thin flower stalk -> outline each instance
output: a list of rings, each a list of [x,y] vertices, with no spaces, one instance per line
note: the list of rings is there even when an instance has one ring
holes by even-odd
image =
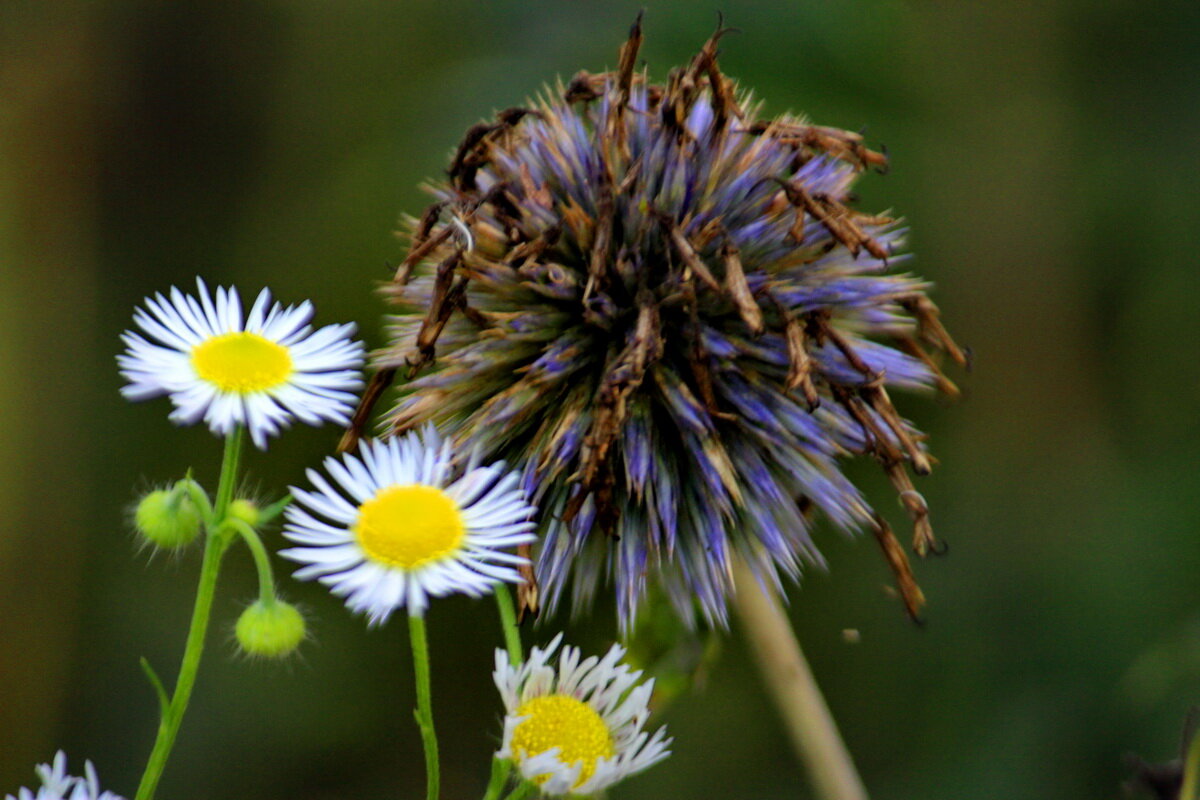
[[[155,742],[134,800],[152,800],[173,747],[189,703],[199,669],[218,579],[221,560],[231,540],[232,531],[221,527],[232,498],[238,473],[244,434],[239,425],[226,439],[222,467],[212,517],[209,521],[198,588],[184,651],[174,690],[163,712]]]
[[[432,710],[432,696],[430,674],[430,663],[424,619],[423,615],[411,614],[409,618],[410,641],[413,657],[417,702],[415,716],[421,735],[425,761],[427,788],[427,800],[438,800],[440,793],[440,770],[438,745]]]
[[[807,770],[815,795],[822,800],[868,800],[867,792],[799,644],[798,640],[776,593],[762,586],[745,564],[735,565],[736,606],[754,655],[764,676],[767,687],[785,723],[794,751]]]

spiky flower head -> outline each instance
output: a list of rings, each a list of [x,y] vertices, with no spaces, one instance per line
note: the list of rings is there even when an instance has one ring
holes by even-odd
[[[544,600],[552,607],[570,595],[578,608],[588,604],[602,580],[615,584],[621,621],[629,623],[650,582],[658,582],[689,623],[698,609],[711,622],[723,623],[733,558],[744,558],[765,581],[797,576],[803,562],[822,563],[809,533],[813,508],[844,529],[874,526],[914,614],[922,601],[896,540],[838,465],[846,457],[870,453],[883,464],[916,526],[915,546],[923,554],[932,544],[925,505],[907,475],[930,470],[922,435],[895,412],[889,388],[954,390],[926,348],[962,355],[939,324],[924,281],[894,269],[906,260],[899,223],[855,210],[850,189],[860,172],[887,164],[855,134],[811,124],[794,116],[758,119],[758,105],[717,69],[719,29],[687,66],[672,71],[664,87],[633,69],[642,37],[639,19],[613,73],[584,74],[469,130],[452,160],[447,181],[431,187],[437,200],[413,226],[411,251],[386,289],[395,305],[390,347],[377,356],[376,391],[397,372],[408,378],[390,421],[396,432],[430,421],[521,469],[526,489],[540,506],[541,544],[536,571]]]

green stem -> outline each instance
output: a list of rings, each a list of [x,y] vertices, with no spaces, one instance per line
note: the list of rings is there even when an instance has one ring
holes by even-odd
[[[1200,759],[1200,735],[1193,735],[1188,750],[1185,765],[1182,787],[1179,796],[1179,800],[1197,800],[1200,795]]]
[[[229,505],[232,500],[244,438],[244,428],[239,424],[226,440],[214,511],[215,524],[219,526],[224,519]]]
[[[212,524],[214,521],[213,511],[210,500],[202,487],[194,480],[189,477],[180,482],[192,501],[200,511],[203,520],[208,524]]]
[[[211,534],[206,541],[199,585],[184,653],[174,692],[160,722],[156,741],[134,800],[151,800],[172,749],[194,685],[200,661],[214,597],[220,562],[227,541]]]
[[[179,673],[171,700],[162,714],[155,743],[134,800],[152,800],[175,741],[195,683],[210,617],[221,560],[229,540],[221,534],[221,521],[231,499],[239,463],[243,430],[239,427],[226,440],[215,513],[206,537],[204,553],[197,593]]]
[[[538,785],[530,781],[525,781],[520,784],[509,794],[505,800],[523,800],[537,794],[540,790]]]
[[[501,583],[496,586],[494,591],[510,663],[514,667],[519,667],[523,660],[523,649],[512,597],[506,584]],[[493,758],[491,778],[488,785],[484,800],[497,800],[508,780],[513,766],[512,760]]]
[[[509,656],[510,664],[515,667],[519,666],[523,661],[523,652],[520,634],[516,619],[514,604],[510,593],[506,584],[500,583],[496,587],[494,592],[499,610],[506,646]]]
[[[507,782],[512,766],[511,760],[493,757],[489,782],[483,800],[498,800]]]
[[[432,713],[430,677],[430,665],[424,618],[418,615],[409,615],[410,639],[413,655],[417,697],[417,709],[415,715],[421,733],[424,751],[427,777],[427,800],[438,800],[440,791],[440,781],[438,748]]]
[[[273,574],[268,553],[256,531],[247,523],[243,520],[230,518],[226,521],[226,525],[235,530],[240,534],[250,550],[254,560],[260,584],[259,595],[260,602],[265,606],[270,606],[275,603],[276,597],[274,589]]]

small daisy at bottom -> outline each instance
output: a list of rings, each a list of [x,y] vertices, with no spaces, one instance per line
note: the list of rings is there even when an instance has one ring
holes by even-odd
[[[671,739],[665,737],[665,728],[659,728],[652,736],[642,730],[649,715],[648,703],[653,689],[653,678],[637,685],[642,673],[619,663],[626,651],[615,644],[603,658],[591,657],[582,660],[579,648],[564,647],[556,669],[548,663],[563,638],[559,633],[546,648],[534,648],[528,661],[517,668],[510,665],[506,651],[497,650],[494,680],[506,707],[503,738],[497,758],[513,760],[524,779],[538,783],[545,795],[593,794],[666,758]]]
[[[53,764],[41,764],[34,770],[43,783],[36,793],[27,788],[21,788],[16,796],[7,795],[5,800],[125,800],[112,792],[100,790],[97,774],[91,762],[85,762],[85,777],[69,776],[66,771],[66,755],[60,750],[56,755]]]

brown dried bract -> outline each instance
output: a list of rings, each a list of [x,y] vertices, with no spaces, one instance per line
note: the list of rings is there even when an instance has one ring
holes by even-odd
[[[789,360],[789,368],[784,389],[789,393],[799,388],[809,411],[814,411],[820,406],[820,396],[812,379],[813,362],[808,352],[808,337],[805,327],[790,310],[771,293],[769,289],[765,291],[783,324]]]
[[[886,560],[896,580],[897,587],[909,617],[918,624],[924,623],[921,613],[926,601],[924,595],[913,574],[909,560],[885,519],[876,514],[872,528]]]
[[[928,507],[922,495],[916,491],[910,477],[901,462],[884,462],[884,469],[898,493],[898,498],[905,509],[913,526],[913,538],[912,547],[919,556],[923,557],[930,553],[938,554],[944,550],[944,546],[935,538],[929,518]]]
[[[489,161],[489,150],[490,142],[506,133],[527,116],[531,115],[541,117],[541,112],[523,107],[514,107],[497,113],[497,123],[479,123],[471,127],[460,142],[447,173],[450,179],[460,191],[469,192],[477,190],[475,176],[478,169]]]
[[[607,367],[603,383],[598,392],[597,413],[585,441],[585,454],[578,478],[581,488],[568,508],[565,518],[573,518],[594,486],[611,447],[619,433],[627,415],[627,399],[642,383],[648,367],[662,355],[661,322],[657,308],[649,291],[639,293],[637,322],[632,339]]]
[[[899,440],[913,467],[914,472],[919,475],[928,475],[931,470],[929,459],[912,436],[896,410],[885,388],[881,385],[876,384],[863,387],[862,392],[867,401],[884,420],[894,435]]]
[[[819,221],[836,241],[842,244],[855,256],[864,248],[873,256],[886,262],[891,253],[873,237],[863,231],[856,217],[857,213],[839,201],[826,195],[810,193],[799,183],[777,179],[783,189],[788,200],[796,209],[797,219],[791,234],[797,244],[803,243],[803,216],[805,211]]]
[[[387,367],[378,370],[372,375],[348,426],[335,449],[337,453],[355,452],[368,423],[372,409],[382,395],[391,385],[394,379],[397,369],[393,367]]]
[[[687,355],[689,368],[696,382],[697,389],[708,413],[714,417],[729,420],[736,419],[736,416],[721,411],[718,406],[709,363],[709,354],[703,342],[694,280],[695,276],[690,272],[684,275],[682,290],[683,302],[689,319],[685,330],[688,342]]]
[[[465,290],[466,278],[461,278],[455,283],[455,272],[461,262],[462,250],[456,250],[439,265],[433,291],[433,297],[416,337],[416,357],[408,359],[409,377],[413,377],[425,365],[434,359],[436,342]]]
[[[968,358],[964,351],[959,348],[941,322],[939,308],[925,295],[915,295],[899,299],[899,303],[914,316],[918,325],[918,335],[931,345],[946,352],[960,366],[968,367]]]
[[[609,256],[612,242],[615,206],[613,182],[610,166],[605,162],[596,202],[597,214],[595,221],[595,234],[592,246],[588,272],[588,284],[583,298],[585,303],[594,290],[602,288],[606,285]]]
[[[606,136],[610,143],[616,146],[618,153],[627,161],[629,154],[626,138],[625,114],[628,107],[638,52],[643,40],[642,23],[643,11],[637,15],[627,40],[621,47],[616,75],[616,87],[612,110],[608,117],[606,125]]]
[[[395,286],[401,287],[407,284],[413,270],[417,264],[449,239],[454,230],[449,226],[444,226],[431,236],[427,234],[421,235],[424,225],[424,220],[433,212],[432,218],[434,225],[445,204],[440,203],[430,207],[422,217],[422,223],[414,236],[409,252],[397,269],[393,277],[393,282]]]
[[[762,312],[752,293],[746,278],[738,249],[727,237],[722,245],[720,252],[725,271],[725,287],[738,309],[739,313],[753,336],[760,336],[765,330]]]
[[[526,543],[517,546],[517,554],[527,561],[517,567],[522,580],[517,587],[517,620],[519,624],[524,622],[527,616],[536,619],[540,611],[540,591],[533,566],[532,544]]]
[[[563,100],[569,103],[589,102],[599,98],[602,94],[607,83],[608,73],[593,74],[585,70],[581,70],[575,74],[563,92]]]
[[[878,152],[866,148],[862,134],[835,128],[776,120],[772,121],[757,121],[747,126],[744,131],[753,135],[767,135],[796,148],[805,160],[822,153],[851,164],[861,171],[870,167],[885,171],[888,165],[887,151]]]
[[[681,87],[686,87],[688,92],[696,92],[703,84],[705,78],[711,92],[712,107],[714,115],[711,133],[714,137],[724,136],[727,130],[727,123],[731,115],[744,120],[744,113],[735,100],[731,82],[721,74],[717,60],[718,51],[717,46],[723,36],[737,29],[723,26],[723,17],[719,16],[717,29],[693,58],[681,82]],[[688,98],[689,106],[693,98]]]
[[[818,344],[822,344],[827,340],[833,343],[836,348],[841,352],[851,366],[862,375],[868,382],[875,383],[879,382],[883,376],[868,365],[849,344],[839,331],[831,323],[831,314],[826,310],[819,312],[814,312],[808,315],[809,327]]]
[[[524,265],[538,261],[547,250],[554,247],[562,233],[561,224],[555,223],[541,232],[538,236],[513,248],[504,258],[504,263],[515,267],[519,270]]]
[[[933,376],[937,390],[953,399],[960,396],[960,391],[955,383],[945,376],[940,367],[926,351],[911,336],[895,336],[894,340],[898,348],[907,354],[921,361],[929,369]]]
[[[714,291],[721,292],[722,287],[673,218],[666,214],[658,213],[657,217],[668,236],[676,252],[680,257],[687,268],[708,287]]]
[[[856,392],[846,387],[831,385],[833,396],[861,426],[867,443],[866,448],[880,463],[896,490],[913,526],[913,549],[919,555],[944,552],[944,546],[934,537],[927,506],[922,495],[915,488],[904,466],[905,457],[916,451],[920,456],[919,467],[929,470],[928,458],[919,449],[885,395],[877,394],[877,387],[865,387]],[[886,430],[880,426],[870,412],[873,408],[887,426]],[[872,402],[864,401],[860,394],[866,394]],[[900,442],[905,451],[897,447],[894,439]]]

